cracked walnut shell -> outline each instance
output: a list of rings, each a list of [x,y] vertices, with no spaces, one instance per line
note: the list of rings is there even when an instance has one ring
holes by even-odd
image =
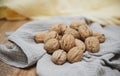
[[[57,50],[53,53],[51,58],[52,62],[54,62],[56,64],[61,65],[66,62],[67,56],[66,57],[66,52],[62,50],[58,49],[60,50]]]
[[[75,46],[80,47],[80,50],[81,48],[84,52],[85,50],[85,45],[83,41],[76,39],[75,40]]]
[[[41,33],[37,33],[35,36],[35,41],[38,43],[43,43],[46,36],[46,32],[39,32]]]
[[[54,51],[59,49],[60,47],[59,41],[56,39],[51,39],[47,41],[44,45],[44,49],[49,53],[53,53]]]
[[[71,28],[67,28],[65,32],[65,34],[70,34],[74,36],[76,38],[80,38],[80,34],[78,33],[79,32]]]
[[[94,31],[93,36],[98,38],[99,42],[101,43],[105,41],[105,35],[103,33],[99,32],[95,32]]]
[[[44,40],[44,44],[45,43],[50,39],[53,39],[54,38],[58,39],[59,36],[57,32],[56,31],[52,31],[50,32],[46,35],[46,36]]]
[[[67,27],[65,24],[61,24],[57,23],[57,24],[52,25],[50,29],[48,30],[51,31],[56,31],[58,34],[63,35]]]
[[[86,50],[91,52],[94,53],[98,52],[100,47],[99,40],[95,37],[88,37],[88,39],[87,37],[85,41],[86,49]]]
[[[85,38],[90,37],[88,36],[92,36],[93,32],[92,31],[88,26],[86,23],[84,23],[79,26],[78,31],[82,39],[85,40]]]
[[[70,34],[67,34],[63,35],[63,36],[60,42],[61,48],[62,49],[66,51],[67,52],[73,47],[75,46],[75,38]]]
[[[83,55],[83,51],[78,47],[74,47],[71,49],[70,50],[67,54],[67,60],[71,63],[77,62],[81,60],[82,60]]]

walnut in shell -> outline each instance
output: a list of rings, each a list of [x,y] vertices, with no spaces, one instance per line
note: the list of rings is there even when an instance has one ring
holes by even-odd
[[[47,41],[44,45],[44,49],[49,53],[53,53],[54,51],[59,49],[60,47],[59,41],[56,39],[51,39]]]
[[[83,41],[76,39],[75,40],[75,46],[80,47],[80,50],[81,48],[84,52],[85,50],[85,45]]]
[[[58,24],[60,23],[52,25],[50,29],[48,30],[51,31],[56,31],[58,34],[63,35],[63,34],[65,31],[67,27],[65,24]]]
[[[65,34],[70,34],[74,36],[76,38],[80,38],[80,34],[78,33],[79,32],[73,29],[68,27],[65,32]]]
[[[90,37],[88,36],[92,36],[93,32],[92,31],[88,26],[86,23],[84,23],[79,26],[78,31],[82,39],[85,40],[85,38]]]
[[[52,31],[50,32],[46,35],[46,36],[44,40],[44,44],[45,43],[50,39],[53,39],[54,38],[58,39],[59,36],[57,32],[56,31]]]
[[[81,60],[82,60],[83,54],[82,48],[81,50],[79,47],[74,47],[71,49],[70,50],[67,54],[67,60],[71,63],[77,62]]]
[[[89,37],[85,39],[86,50],[91,52],[94,53],[98,52],[100,47],[99,40],[95,37]]]
[[[76,19],[78,20],[73,20],[71,24],[70,23],[70,27],[76,30],[78,30],[79,26],[84,23],[85,25],[85,21],[82,19]]]
[[[105,35],[103,33],[99,32],[95,32],[94,31],[93,36],[98,38],[99,42],[101,43],[105,41]]]
[[[56,64],[61,65],[65,63],[67,58],[66,53],[65,51],[58,49],[60,50],[57,50],[53,53],[51,58],[52,62],[54,62]]]
[[[61,48],[62,49],[66,51],[67,52],[73,47],[75,46],[75,38],[70,34],[67,34],[63,35],[63,36],[60,42]]]
[[[35,35],[35,41],[38,43],[43,43],[46,36],[46,32],[41,32]]]

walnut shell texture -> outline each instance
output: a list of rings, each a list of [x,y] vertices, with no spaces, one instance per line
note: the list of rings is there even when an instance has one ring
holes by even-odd
[[[51,31],[55,31],[59,34],[61,35],[64,34],[65,31],[67,27],[68,26],[64,24],[60,24],[59,23],[52,25],[50,29],[48,30]]]
[[[65,63],[67,58],[66,52],[62,50],[58,49],[60,50],[57,50],[53,53],[51,58],[52,62],[54,62],[56,64],[61,65]]]
[[[83,41],[76,39],[75,40],[75,46],[76,46],[83,50],[84,52],[85,50],[85,45]]]
[[[81,19],[77,19],[75,20],[74,20],[71,22],[70,27],[76,30],[78,30],[78,29],[81,24],[85,24],[85,20]]]
[[[75,38],[70,34],[67,34],[63,35],[63,36],[60,42],[61,48],[62,49],[66,51],[67,52],[73,47],[75,46]]]
[[[91,52],[94,53],[98,52],[100,48],[99,40],[95,37],[88,37],[88,39],[87,37],[85,41],[86,49],[86,50]]]
[[[83,55],[83,51],[80,49],[78,48],[80,47],[74,47],[71,49],[70,50],[67,54],[67,60],[71,63],[77,62],[81,60],[82,60]]]
[[[51,39],[47,41],[44,45],[44,49],[49,53],[53,53],[54,51],[59,49],[60,47],[59,41],[56,39]]]
[[[92,31],[88,26],[87,24],[81,24],[78,29],[78,31],[83,40],[86,40],[84,39],[90,36],[92,36],[93,32]]]
[[[57,32],[55,31],[51,31],[50,33],[49,31],[44,40],[44,44],[45,43],[50,39],[53,39],[54,38],[58,39],[59,36]]]
[[[40,32],[36,34],[34,38],[35,38],[36,43],[43,43],[46,36],[46,32]]]
[[[99,32],[95,32],[94,31],[93,36],[98,38],[99,42],[102,43],[105,41],[105,35],[103,33]]]
[[[79,32],[71,28],[67,28],[65,32],[65,34],[70,34],[74,36],[76,38],[80,38],[80,34],[78,33]]]

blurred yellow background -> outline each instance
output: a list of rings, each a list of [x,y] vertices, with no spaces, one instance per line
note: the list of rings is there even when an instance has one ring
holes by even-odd
[[[120,23],[120,0],[18,0],[0,0],[0,19],[6,18],[8,20],[22,20],[27,18],[32,19],[39,19],[48,18],[54,16],[83,16],[91,20],[105,25],[110,24],[114,25],[115,24],[119,25]]]

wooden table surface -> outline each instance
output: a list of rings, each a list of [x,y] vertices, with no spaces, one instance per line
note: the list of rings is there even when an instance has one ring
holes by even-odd
[[[5,62],[0,61],[0,76],[37,76],[36,71],[36,66],[35,68],[36,65],[33,66],[29,68],[23,69],[13,67],[4,63]],[[8,43],[7,38],[5,34],[5,32],[10,32],[14,31],[24,24],[30,21],[26,20],[20,21],[12,21],[0,20],[0,44],[4,44]]]

